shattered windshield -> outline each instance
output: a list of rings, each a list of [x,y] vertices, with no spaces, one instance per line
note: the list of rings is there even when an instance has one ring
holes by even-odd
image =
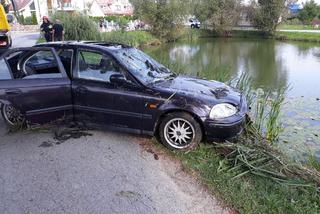
[[[139,50],[134,48],[125,48],[115,51],[115,54],[118,60],[120,60],[132,73],[132,74],[142,82],[148,84],[154,83],[165,80],[170,79],[175,77],[175,74],[173,73],[167,68],[153,59],[151,57]]]

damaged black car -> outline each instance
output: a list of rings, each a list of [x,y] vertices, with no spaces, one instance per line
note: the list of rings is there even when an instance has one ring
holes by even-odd
[[[35,47],[14,49],[8,51],[0,57],[0,93],[1,113],[8,126],[15,126],[20,123],[41,124],[63,118],[72,118],[72,120],[85,122],[89,126],[106,127],[113,130],[117,130],[159,137],[162,143],[170,149],[187,150],[194,148],[202,141],[234,138],[243,130],[248,108],[244,96],[238,91],[220,82],[177,75],[140,50],[126,45],[94,42],[58,42],[41,44]]]

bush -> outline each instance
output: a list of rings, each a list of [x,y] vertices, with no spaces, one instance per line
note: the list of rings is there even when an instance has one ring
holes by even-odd
[[[294,19],[289,19],[285,21],[285,24],[290,25],[302,25],[303,23],[297,18],[292,18]]]
[[[24,18],[24,20],[23,24],[26,25],[36,25],[37,23],[38,22],[35,23],[32,16]]]
[[[129,45],[134,46],[152,45],[156,45],[160,43],[160,41],[154,37],[149,33],[145,31],[132,31],[128,32],[118,31],[112,31],[114,32],[103,33],[102,36],[102,40],[106,42],[116,43],[120,43]]]
[[[98,25],[91,19],[87,16],[83,14],[79,13],[73,13],[57,12],[52,16],[52,20],[59,19],[62,23],[64,27],[65,33],[65,40],[99,40],[102,38],[98,29]]]

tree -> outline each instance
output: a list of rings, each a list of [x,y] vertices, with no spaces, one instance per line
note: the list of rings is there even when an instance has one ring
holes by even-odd
[[[150,25],[151,29],[151,33],[165,40],[174,40],[178,37],[187,11],[185,2],[182,0],[131,0],[131,2],[135,9],[135,15],[141,20],[145,22]]]
[[[298,15],[299,20],[303,22],[305,24],[310,24],[315,17],[316,19],[317,15],[320,19],[320,6],[316,4],[314,0],[311,0],[306,2],[302,10]]]
[[[285,19],[286,14],[288,14],[288,6],[294,2],[296,2],[296,0],[259,0],[256,2],[257,1],[252,1],[251,5],[253,13],[252,16],[252,21],[257,28],[265,33],[269,35],[274,33],[277,27],[280,23],[280,21]]]
[[[213,30],[219,33],[226,34],[232,30],[232,27],[234,27],[238,20],[240,15],[240,7],[241,1],[237,0],[200,0],[195,3],[194,8],[194,14],[202,23],[206,23],[213,27]]]

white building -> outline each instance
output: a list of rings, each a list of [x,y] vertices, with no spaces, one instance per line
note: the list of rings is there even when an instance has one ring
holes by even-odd
[[[129,0],[93,0],[93,3],[91,9],[90,7],[90,12],[91,10],[93,16],[99,16],[118,15],[132,15],[133,13],[133,7]],[[94,13],[98,12],[97,13],[97,14]]]
[[[28,17],[32,16],[32,13],[35,13],[39,24],[41,21],[42,16],[48,16],[56,11],[64,11],[68,12],[79,11],[84,12],[91,16],[100,17],[110,15],[133,15],[133,7],[129,1],[130,0],[15,0],[16,6],[17,11],[18,10],[19,14],[25,16],[23,17]],[[13,14],[13,9],[11,5],[10,10]]]

